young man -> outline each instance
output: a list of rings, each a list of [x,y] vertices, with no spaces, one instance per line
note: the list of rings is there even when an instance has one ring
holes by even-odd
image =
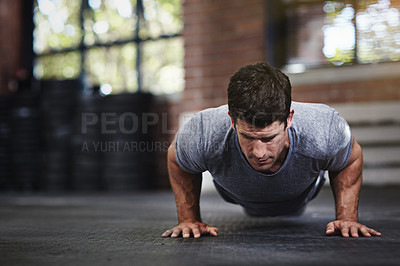
[[[324,172],[328,171],[335,199],[336,211],[336,220],[327,225],[326,235],[339,233],[344,237],[373,236],[380,236],[379,232],[358,223],[358,200],[362,179],[362,167],[363,163],[361,147],[352,137],[348,124],[336,111],[326,105],[291,102],[291,86],[288,78],[282,72],[264,63],[242,67],[231,79],[228,88],[228,105],[205,110],[198,113],[180,129],[168,151],[168,163],[170,180],[177,204],[179,224],[163,233],[164,237],[177,237],[181,235],[186,238],[192,235],[197,238],[204,234],[218,235],[218,229],[202,222],[200,214],[199,201],[202,180],[201,173],[207,170],[211,173],[217,190],[226,201],[241,205],[247,214],[254,216],[266,216],[297,215],[302,213],[307,203],[317,195],[324,182]]]

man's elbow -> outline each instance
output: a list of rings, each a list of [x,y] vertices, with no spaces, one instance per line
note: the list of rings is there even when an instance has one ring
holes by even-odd
[[[357,165],[362,168],[363,166],[363,152],[362,148],[356,140],[354,138],[353,142],[353,146],[354,146],[352,153],[354,152],[354,156],[353,163]]]
[[[167,158],[168,165],[175,164],[173,165],[177,165],[177,163],[175,155],[175,143],[173,140],[168,149]]]

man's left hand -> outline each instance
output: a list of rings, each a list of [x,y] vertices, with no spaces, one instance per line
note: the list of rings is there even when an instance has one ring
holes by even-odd
[[[347,220],[336,220],[332,222],[330,222],[327,226],[326,235],[335,235],[340,234],[344,237],[346,238],[350,236],[354,237],[355,238],[359,237],[359,232],[363,236],[367,237],[376,236],[381,236],[381,233],[376,231],[375,230],[370,228],[355,221]]]

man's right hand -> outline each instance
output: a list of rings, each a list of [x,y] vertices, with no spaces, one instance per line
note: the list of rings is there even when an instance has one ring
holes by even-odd
[[[183,238],[189,238],[193,234],[194,238],[198,238],[202,235],[208,235],[217,236],[218,234],[218,230],[216,227],[208,226],[207,224],[200,222],[180,222],[179,224],[171,229],[165,231],[162,235],[162,237],[169,237],[176,238],[182,235]]]
[[[200,211],[200,206],[199,204],[202,180],[202,173],[189,173],[181,169],[176,159],[174,146],[175,141],[174,139],[168,150],[168,167],[171,186],[174,192],[177,207],[179,224],[171,229],[165,231],[162,235],[162,237],[169,237],[176,238],[180,236],[184,238],[189,238],[192,234],[194,238],[198,238],[202,235],[208,235],[217,236],[218,232],[218,229],[201,222]]]

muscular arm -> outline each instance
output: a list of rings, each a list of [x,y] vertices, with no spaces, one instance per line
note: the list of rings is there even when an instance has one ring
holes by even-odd
[[[329,172],[330,181],[335,200],[336,214],[336,219],[341,220],[347,220],[358,221],[358,208],[359,192],[361,188],[362,180],[362,174],[363,160],[362,151],[360,146],[353,138],[353,145],[350,158],[348,163],[346,167],[339,172]]]
[[[176,202],[178,214],[178,222],[187,221],[201,221],[200,212],[199,202],[201,189],[202,179],[201,174],[196,174],[188,173],[182,170],[179,166],[175,158],[174,141],[168,149],[168,169],[171,186],[175,195]]]
[[[334,195],[336,212],[336,220],[328,224],[326,234],[329,235],[337,233],[341,233],[345,237],[349,237],[349,231],[352,237],[359,237],[358,232],[361,232],[363,236],[369,236],[373,235],[380,236],[380,233],[363,225],[358,223],[358,206],[359,194],[362,182],[362,175],[363,161],[362,150],[359,144],[353,139],[353,142],[351,154],[349,161],[345,168],[338,172],[334,172],[330,171],[329,174],[331,187]]]
[[[173,228],[166,231],[161,235],[164,237],[177,237],[182,234],[184,238],[190,237],[191,233],[196,238],[200,237],[203,234],[210,234],[216,237],[218,229],[214,227],[211,227],[201,221],[200,208],[199,204],[202,180],[201,174],[194,174],[183,171],[177,163],[175,155],[174,143],[173,141],[168,150],[168,169],[170,182],[174,193],[177,207],[178,219],[179,224]]]

